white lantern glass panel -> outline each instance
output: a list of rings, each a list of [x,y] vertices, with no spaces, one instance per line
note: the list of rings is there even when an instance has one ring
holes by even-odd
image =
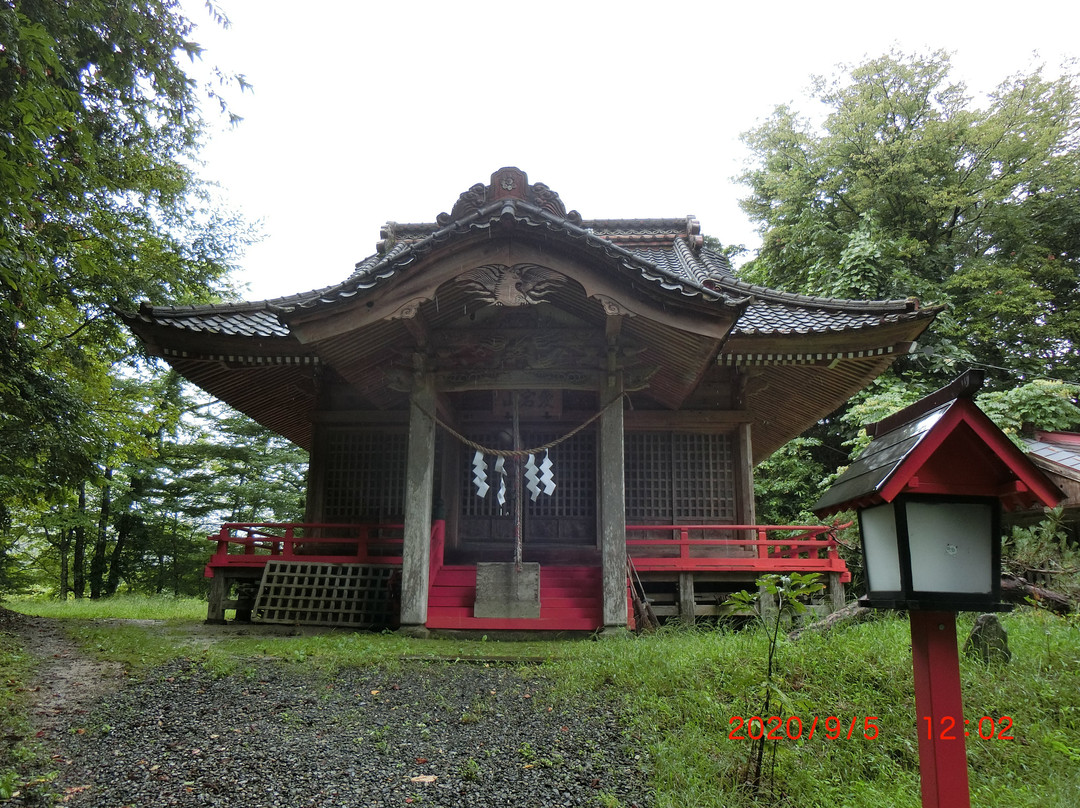
[[[992,526],[992,506],[985,503],[938,502],[910,501],[906,505],[912,573],[912,589],[917,592],[946,592],[970,594],[990,593],[993,583]]]
[[[901,577],[894,506],[888,504],[865,509],[860,514],[860,524],[862,535],[869,592],[896,592],[901,590]]]

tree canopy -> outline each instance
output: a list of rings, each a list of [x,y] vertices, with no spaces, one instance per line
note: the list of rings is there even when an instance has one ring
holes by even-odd
[[[917,399],[972,366],[986,370],[989,390],[980,400],[999,424],[1015,433],[1024,421],[1048,428],[1075,428],[1080,422],[1076,401],[1080,371],[1080,103],[1080,79],[1071,69],[1052,79],[1041,69],[1007,78],[979,105],[953,73],[949,55],[943,52],[915,55],[894,52],[813,81],[813,95],[827,110],[819,121],[785,105],[744,136],[752,156],[741,178],[750,189],[742,208],[758,223],[764,243],[758,255],[741,270],[747,280],[803,294],[859,298],[916,297],[945,307],[923,339],[920,352],[899,361],[863,395],[758,469],[758,505],[775,520],[806,518],[807,508],[828,484],[832,471],[864,446],[858,429]]]
[[[198,56],[192,25],[175,0],[87,0],[69,4],[46,0],[0,0],[0,518],[16,500],[71,486],[115,462],[105,456],[131,445],[130,435],[144,430],[135,422],[155,406],[124,396],[115,367],[132,353],[130,339],[111,312],[113,307],[133,309],[141,298],[157,303],[187,303],[217,299],[228,292],[226,274],[246,232],[239,221],[219,213],[195,173],[196,157],[207,126],[200,107],[204,92],[186,75],[183,63]]]
[[[919,57],[895,52],[846,69],[837,77],[814,79],[813,94],[829,111],[820,126],[787,106],[777,107],[769,119],[743,136],[753,157],[741,178],[751,190],[742,207],[760,226],[764,246],[744,271],[748,279],[806,294],[882,298],[917,296],[925,302],[948,305],[925,340],[930,357],[922,366],[938,380],[956,373],[954,363],[983,365],[998,384],[1043,376],[1080,380],[1080,356],[1075,349],[1080,332],[1080,91],[1075,72],[1051,79],[1040,70],[1007,78],[978,107],[962,82],[953,79],[950,57],[942,51]]]
[[[147,367],[113,309],[134,310],[142,299],[159,305],[210,302],[232,296],[228,272],[250,235],[246,224],[217,206],[211,190],[197,175],[198,155],[210,127],[235,119],[220,100],[221,83],[199,85],[186,70],[200,52],[193,22],[184,15],[178,0],[0,0],[0,584],[20,566],[11,560],[39,540],[72,554],[72,588],[81,593],[83,573],[89,574],[94,595],[114,587],[124,546],[135,547],[138,507],[129,499],[151,483],[153,465],[181,426],[182,394],[175,380]],[[228,24],[210,1],[206,3],[210,24]],[[247,87],[243,79],[216,73],[216,81]]]

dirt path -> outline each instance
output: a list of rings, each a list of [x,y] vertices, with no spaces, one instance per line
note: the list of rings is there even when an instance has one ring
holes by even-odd
[[[55,619],[26,616],[0,608],[0,630],[20,636],[28,653],[38,661],[37,674],[30,685],[31,701],[31,719],[40,738],[52,737],[58,729],[69,724],[71,717],[85,713],[89,705],[98,697],[116,687],[123,678],[122,666],[118,663],[101,662],[87,657],[66,634]]]

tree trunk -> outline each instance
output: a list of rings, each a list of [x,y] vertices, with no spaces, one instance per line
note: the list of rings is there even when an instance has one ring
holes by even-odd
[[[55,541],[47,526],[43,528],[46,541],[58,551],[60,571],[59,577],[58,594],[58,600],[65,600],[70,587],[69,564],[70,560],[69,556],[72,536],[72,529],[63,527]]]
[[[104,585],[107,538],[111,501],[111,482],[113,471],[109,466],[104,469],[104,477],[105,481],[101,488],[101,500],[98,523],[93,556],[91,561],[90,576],[91,598],[96,599],[101,597]]]
[[[59,541],[57,546],[60,557],[60,571],[59,594],[60,600],[66,600],[66,596],[71,589],[70,574],[70,554],[73,531],[69,528],[61,529]]]
[[[72,565],[73,569],[73,591],[75,598],[80,599],[85,596],[85,562],[86,540],[85,522],[86,504],[86,482],[81,482],[79,486],[78,506],[79,518],[74,529],[74,544]]]
[[[118,524],[116,541],[111,554],[108,576],[105,587],[105,597],[111,597],[117,591],[122,570],[122,556],[131,532],[131,522],[130,513],[125,513],[120,519]]]
[[[1036,586],[1022,578],[1010,575],[1003,575],[1001,580],[1002,600],[1018,604],[1027,604],[1031,602],[1062,615],[1070,614],[1077,607],[1077,602],[1066,595],[1062,593]]]

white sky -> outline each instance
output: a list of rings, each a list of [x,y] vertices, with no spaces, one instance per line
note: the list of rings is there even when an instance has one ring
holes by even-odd
[[[983,93],[1013,73],[1043,62],[1052,70],[1080,50],[1080,2],[1033,0],[1024,3],[910,0],[885,4],[864,2],[604,2],[548,0],[533,2],[408,2],[353,0],[218,0],[233,26],[222,31],[206,16],[202,0],[183,0],[189,16],[201,25],[193,38],[205,46],[204,63],[246,75],[255,91],[233,98],[232,109],[245,120],[236,128],[221,127],[204,153],[206,177],[220,184],[229,204],[260,224],[264,239],[247,251],[241,277],[253,299],[291,294],[343,281],[355,263],[372,254],[384,222],[430,222],[453,206],[459,194],[503,165],[517,165],[535,182],[545,182],[585,218],[698,217],[706,234],[754,248],[758,236],[736,202],[747,191],[732,181],[746,159],[739,135],[768,116],[776,104],[792,102],[805,113],[816,112],[803,95],[813,74],[832,74],[836,65],[880,56],[893,46],[918,54],[938,47],[954,53],[954,77]]]

